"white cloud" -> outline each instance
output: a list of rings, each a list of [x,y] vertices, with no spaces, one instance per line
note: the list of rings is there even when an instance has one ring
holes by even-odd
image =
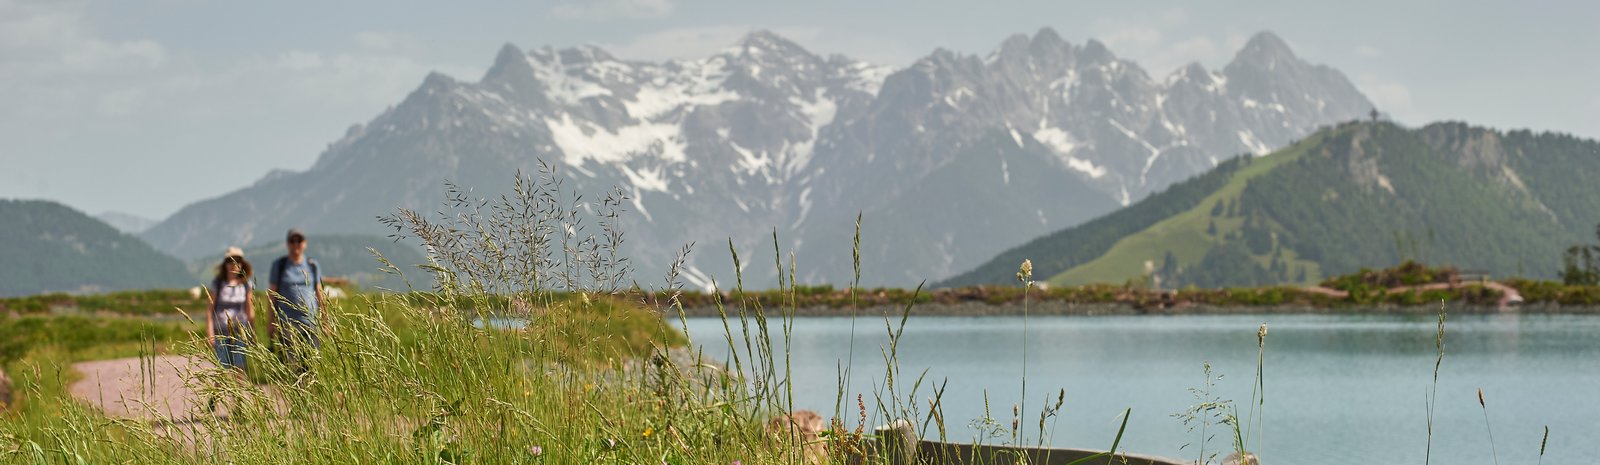
[[[1370,45],[1362,45],[1355,48],[1355,53],[1359,56],[1367,58],[1374,58],[1381,57],[1383,54],[1382,50]]]
[[[405,36],[373,33],[352,34],[344,49],[290,50],[211,55],[141,37],[112,37],[99,32],[83,4],[0,0],[0,103],[1,165],[20,173],[81,173],[46,183],[0,183],[0,197],[50,197],[90,211],[115,209],[157,218],[194,199],[247,185],[271,168],[304,169],[346,125],[371,118],[412,91],[429,71],[438,70],[465,80],[476,79],[482,68],[425,62],[416,58]],[[226,160],[229,176],[210,175],[218,160]],[[105,192],[140,192],[137,196],[109,195]],[[99,167],[84,173],[82,165]]]
[[[0,0],[0,78],[13,79],[23,77],[41,78],[127,67],[156,68],[167,62],[168,51],[152,40],[113,40],[99,37],[87,29],[84,19],[84,5],[80,2],[35,2]]]
[[[558,4],[549,9],[551,14],[559,19],[578,20],[646,19],[669,17],[676,7],[671,0],[581,0]]]

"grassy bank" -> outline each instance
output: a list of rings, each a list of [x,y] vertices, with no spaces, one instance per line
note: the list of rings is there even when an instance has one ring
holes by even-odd
[[[80,360],[156,354],[205,354],[196,324],[104,315],[97,317],[36,315],[8,318],[2,327],[9,347],[6,367],[22,397],[16,409],[1,416],[0,454],[10,463],[208,463],[211,456],[237,463],[328,463],[341,462],[462,463],[462,457],[480,457],[470,463],[565,463],[660,452],[676,407],[703,405],[706,392],[646,390],[642,372],[622,370],[625,360],[650,360],[652,355],[686,341],[655,314],[608,296],[474,299],[474,311],[428,294],[356,296],[334,306],[323,345],[312,363],[310,378],[297,379],[260,347],[250,357],[270,379],[283,380],[270,395],[222,372],[200,373],[193,381],[202,391],[231,398],[240,406],[230,421],[201,415],[194,428],[213,432],[202,446],[170,438],[182,435],[156,425],[112,421],[68,398],[66,386],[75,378],[69,364]],[[474,317],[488,311],[526,323],[519,329],[484,329]]]

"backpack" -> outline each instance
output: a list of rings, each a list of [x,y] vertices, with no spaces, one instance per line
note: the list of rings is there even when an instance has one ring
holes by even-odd
[[[277,270],[277,274],[273,278],[273,282],[281,284],[285,275],[288,264],[288,256],[282,256],[275,260],[273,264],[273,269]],[[313,260],[306,258],[307,262],[311,270],[312,277],[314,282],[320,282],[320,272],[318,268],[318,264]]]

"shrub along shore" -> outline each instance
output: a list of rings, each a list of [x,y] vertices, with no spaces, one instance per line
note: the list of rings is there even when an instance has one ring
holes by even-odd
[[[1410,261],[1388,269],[1368,270],[1332,278],[1312,286],[1277,286],[1246,288],[1208,288],[1158,289],[1141,282],[1064,287],[1038,285],[1026,293],[1030,315],[1292,313],[1435,313],[1442,301],[1448,307],[1467,312],[1494,312],[1510,310],[1545,313],[1600,313],[1600,286],[1567,284],[1518,278],[1500,281],[1467,275],[1449,267],[1432,268]],[[884,288],[853,290],[826,286],[796,286],[785,290],[713,293],[684,291],[679,297],[689,316],[718,316],[718,302],[725,306],[741,303],[759,304],[760,308],[793,308],[796,316],[845,316],[851,308],[901,307],[914,302],[913,315],[977,316],[1023,314],[1024,289],[1019,285],[935,289],[930,291]]]

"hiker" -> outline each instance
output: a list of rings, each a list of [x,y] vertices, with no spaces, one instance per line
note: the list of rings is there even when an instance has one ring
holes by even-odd
[[[273,297],[274,308],[269,321],[269,337],[276,344],[279,356],[285,364],[300,372],[305,370],[304,359],[309,350],[313,350],[320,346],[319,329],[319,316],[324,307],[324,296],[321,284],[322,277],[316,261],[305,256],[306,236],[297,229],[289,229],[286,239],[287,255],[276,259],[272,264],[269,282]]]
[[[210,310],[207,314],[207,340],[212,346],[221,366],[244,372],[246,365],[246,349],[253,337],[252,323],[255,317],[252,294],[252,268],[239,247],[229,247],[226,252],[223,260],[217,267],[216,274],[210,288],[212,302]]]

